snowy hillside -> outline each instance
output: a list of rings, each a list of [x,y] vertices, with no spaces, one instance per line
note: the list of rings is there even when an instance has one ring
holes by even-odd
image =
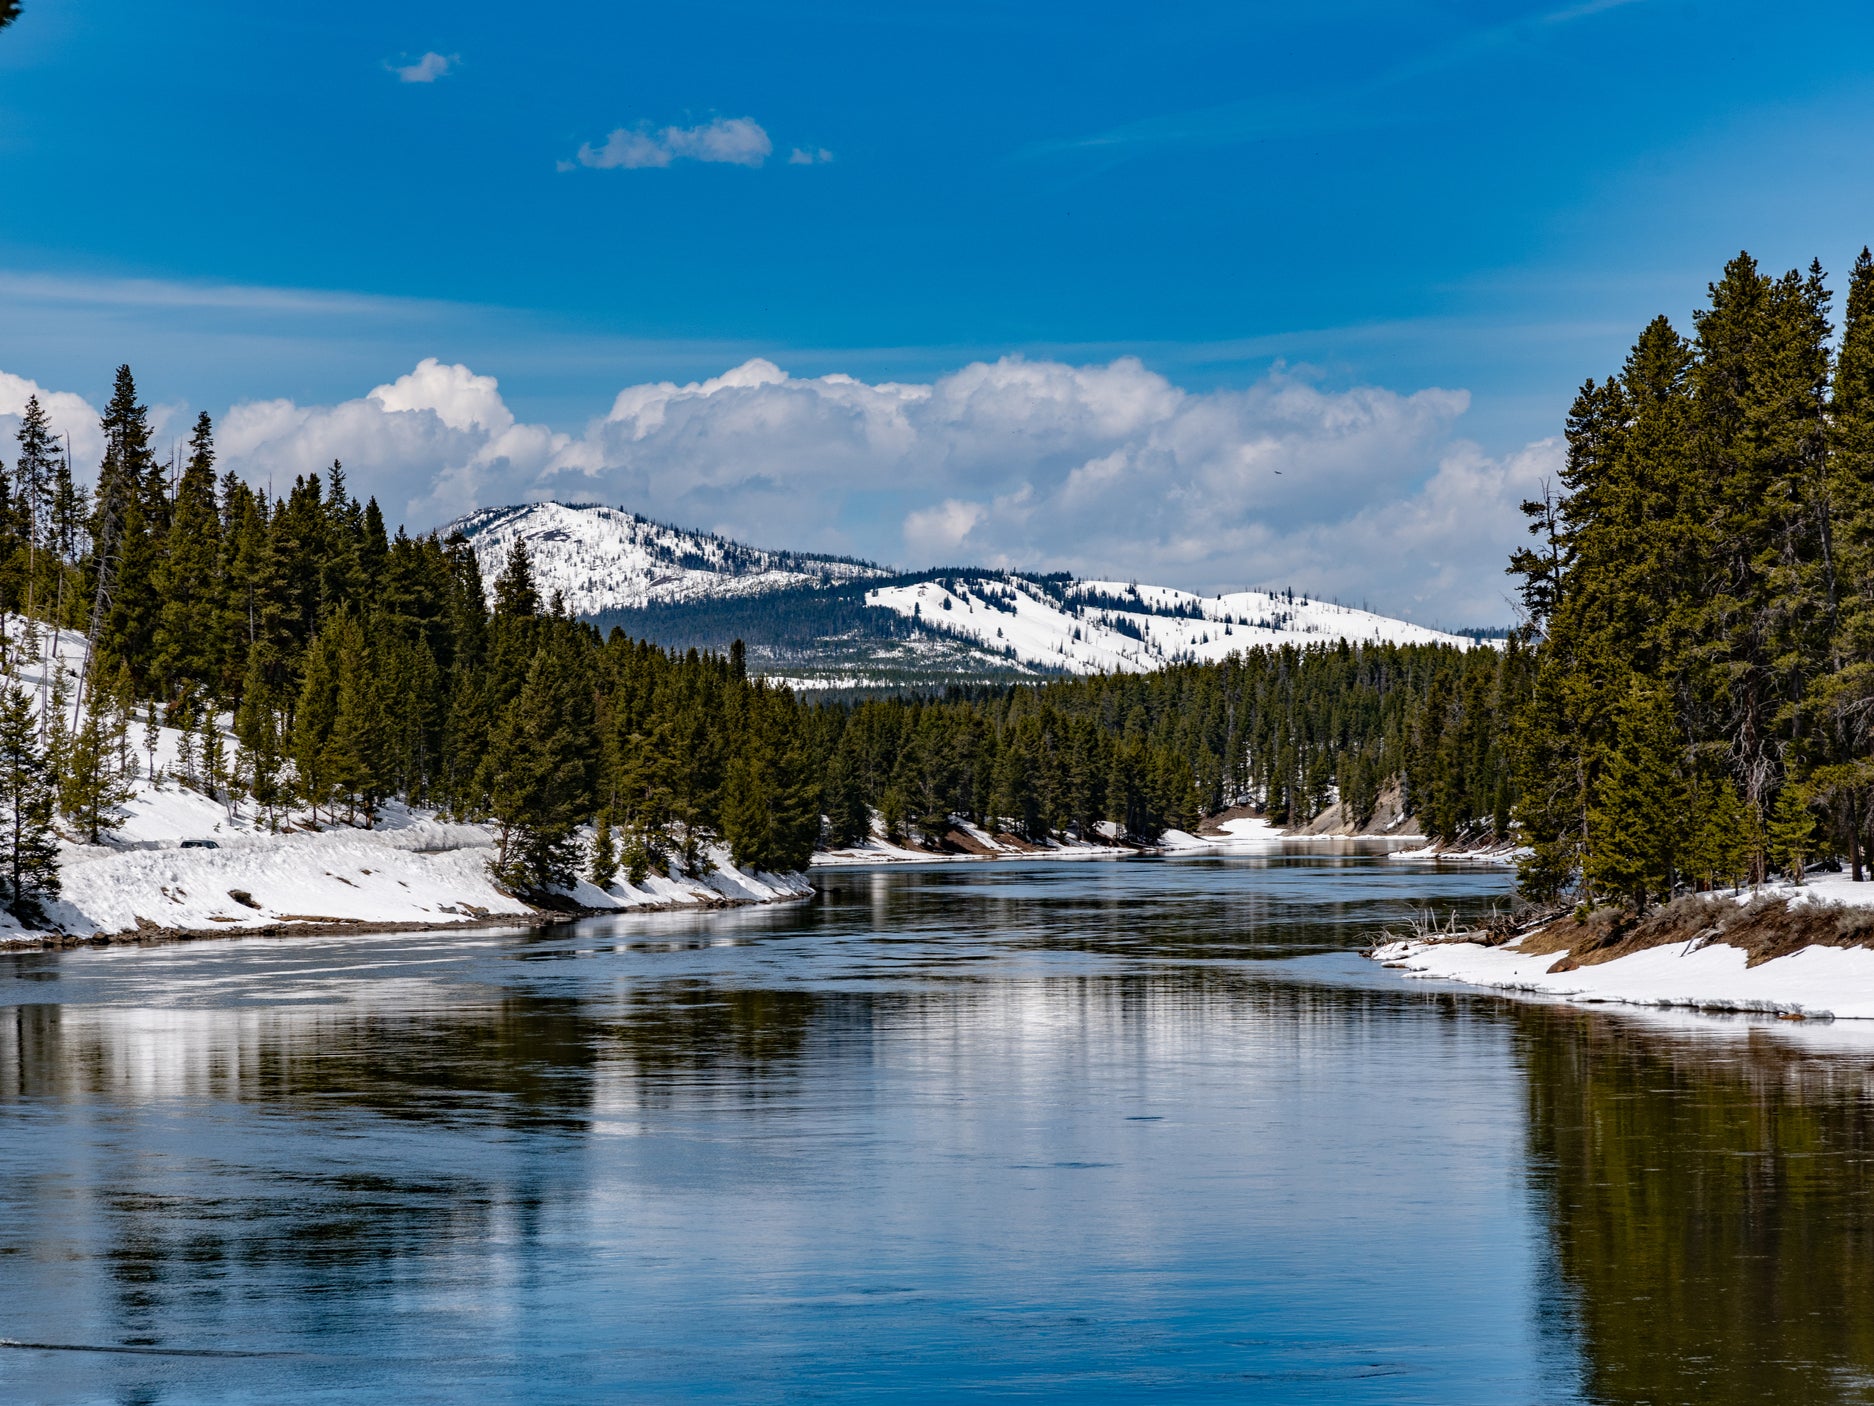
[[[532,915],[530,905],[495,886],[487,867],[496,847],[489,825],[452,823],[433,813],[389,803],[371,829],[329,823],[313,826],[304,815],[287,815],[279,832],[270,830],[253,804],[223,790],[211,797],[208,782],[179,779],[195,766],[181,732],[169,727],[146,728],[139,712],[128,734],[133,781],[128,799],[111,812],[111,831],[103,844],[90,844],[66,825],[58,843],[63,894],[44,906],[58,933],[80,936],[160,931],[199,934],[348,927],[431,926]],[[624,910],[771,902],[812,892],[802,876],[747,873],[734,868],[727,850],[711,846],[712,872],[691,876],[673,862],[668,875],[652,873],[637,887],[621,877],[604,891],[582,880],[567,897],[586,908]],[[0,615],[0,652],[9,662],[7,681],[23,686],[43,711],[60,691],[74,700],[87,646],[78,633],[26,627],[18,616]],[[0,949],[41,937],[0,910]],[[226,713],[215,720],[230,759],[238,752]],[[75,705],[68,701],[62,714],[70,726]]]
[[[461,533],[473,547],[484,579],[492,584],[517,538],[526,540],[543,600],[560,592],[569,610],[578,615],[709,597],[739,596],[888,576],[883,568],[838,558],[750,548],[713,535],[670,528],[619,508],[544,503],[481,510],[447,526],[441,534]]]
[[[1472,641],[1369,612],[1300,597],[1252,591],[1207,598],[1169,588],[1122,583],[970,573],[867,591],[867,602],[979,642],[1019,663],[1076,673],[1149,671],[1180,660],[1216,660],[1247,648],[1337,641],[1468,644]]]
[[[670,528],[617,508],[546,503],[484,510],[451,525],[472,543],[485,580],[492,585],[517,538],[527,543],[543,599],[559,591],[572,612],[670,647],[725,651],[736,638],[746,644],[750,668],[801,688],[929,687],[958,682],[1000,682],[1048,674],[1153,670],[1181,660],[1215,660],[1250,647],[1337,642],[1472,643],[1422,626],[1289,593],[1243,592],[1208,598],[1172,588],[978,569],[899,573],[853,560],[751,548],[716,536]]]

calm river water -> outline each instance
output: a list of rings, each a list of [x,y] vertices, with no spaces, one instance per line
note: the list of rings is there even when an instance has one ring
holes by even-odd
[[[854,871],[819,875],[820,898],[792,908],[602,920],[541,932],[260,940],[0,957],[0,1339],[0,1380],[3,1402],[511,1402],[989,1397],[1364,1403],[1874,1402],[1874,1039],[1846,1028],[1576,1009],[1408,982],[1354,955],[1376,927],[1420,904],[1482,909],[1508,887],[1503,873],[1431,870],[1369,856],[1296,855]]]

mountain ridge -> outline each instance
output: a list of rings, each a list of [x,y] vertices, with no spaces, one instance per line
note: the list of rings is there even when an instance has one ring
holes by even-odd
[[[577,615],[671,647],[726,648],[732,638],[745,641],[751,668],[796,686],[849,688],[1001,681],[1048,675],[1147,671],[1264,646],[1336,643],[1443,643],[1469,649],[1476,640],[1293,592],[1242,591],[1212,596],[1134,582],[1083,580],[1067,574],[950,567],[902,572],[858,558],[754,548],[721,536],[661,524],[623,508],[547,502],[479,510],[443,529],[468,541],[488,582],[498,574],[515,540],[527,541],[538,590]]]

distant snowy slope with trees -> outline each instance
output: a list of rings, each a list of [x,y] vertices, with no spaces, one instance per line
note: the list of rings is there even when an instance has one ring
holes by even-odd
[[[866,602],[906,616],[932,620],[947,631],[1008,652],[1016,661],[1072,673],[1152,671],[1169,663],[1219,659],[1248,648],[1323,642],[1440,643],[1468,647],[1467,639],[1364,611],[1288,593],[1243,592],[1207,597],[1164,587],[999,573],[951,574],[915,584],[885,586],[867,591]]]
[[[516,540],[526,541],[543,601],[559,596],[570,613],[589,616],[608,610],[709,597],[753,595],[790,588],[888,576],[886,569],[845,558],[751,548],[711,534],[672,528],[619,508],[545,502],[480,510],[442,529],[445,540],[459,532],[474,548],[485,579],[492,581],[508,558]]]
[[[572,612],[670,647],[726,649],[734,638],[745,641],[752,669],[805,686],[854,686],[1000,680],[1037,675],[1151,671],[1175,662],[1216,660],[1250,647],[1337,642],[1469,645],[1469,639],[1292,592],[1245,591],[1210,598],[1166,587],[979,568],[948,568],[904,574],[850,559],[751,548],[717,536],[660,525],[621,508],[544,503],[483,510],[443,530],[467,539],[487,580],[498,574],[516,542],[525,542],[543,599],[559,595]]]

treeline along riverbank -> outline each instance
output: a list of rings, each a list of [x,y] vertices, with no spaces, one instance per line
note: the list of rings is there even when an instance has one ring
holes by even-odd
[[[1838,853],[1859,880],[1865,867],[1874,708],[1874,263],[1864,248],[1851,272],[1838,348],[1832,347],[1831,296],[1820,265],[1772,277],[1744,253],[1727,264],[1685,337],[1662,315],[1647,326],[1614,376],[1584,384],[1568,417],[1566,467],[1548,492],[1525,506],[1537,542],[1516,555],[1534,673],[1524,705],[1508,720],[1517,823],[1532,849],[1521,880],[1536,898],[1568,894],[1640,909],[1677,891],[1759,882],[1774,868],[1799,877],[1807,861]]]
[[[488,584],[464,543],[388,530],[375,500],[354,497],[340,464],[272,496],[217,468],[212,424],[203,415],[178,461],[157,460],[148,414],[125,367],[102,419],[106,448],[93,491],[79,486],[55,426],[36,402],[26,408],[14,461],[0,477],[0,602],[13,614],[5,664],[15,679],[52,677],[36,699],[12,690],[12,723],[0,729],[0,811],[16,820],[1,841],[6,901],[18,908],[57,891],[55,823],[75,840],[103,841],[140,764],[140,740],[167,726],[184,738],[175,778],[271,824],[367,824],[392,800],[493,826],[499,878],[516,893],[543,894],[583,877],[640,876],[679,854],[693,872],[709,842],[726,842],[738,866],[780,872],[805,867],[815,846],[863,839],[877,815],[889,834],[941,835],[956,816],[1033,840],[1118,832],[1144,843],[1231,805],[1261,804],[1276,821],[1302,822],[1338,799],[1357,824],[1394,781],[1428,833],[1445,839],[1505,828],[1516,799],[1498,722],[1528,684],[1528,651],[1348,645],[1252,652],[1215,665],[846,704],[818,703],[748,675],[741,655],[673,651],[592,628],[538,593],[523,545]],[[68,690],[60,671],[27,667],[45,655],[52,623],[90,641],[83,677]]]

